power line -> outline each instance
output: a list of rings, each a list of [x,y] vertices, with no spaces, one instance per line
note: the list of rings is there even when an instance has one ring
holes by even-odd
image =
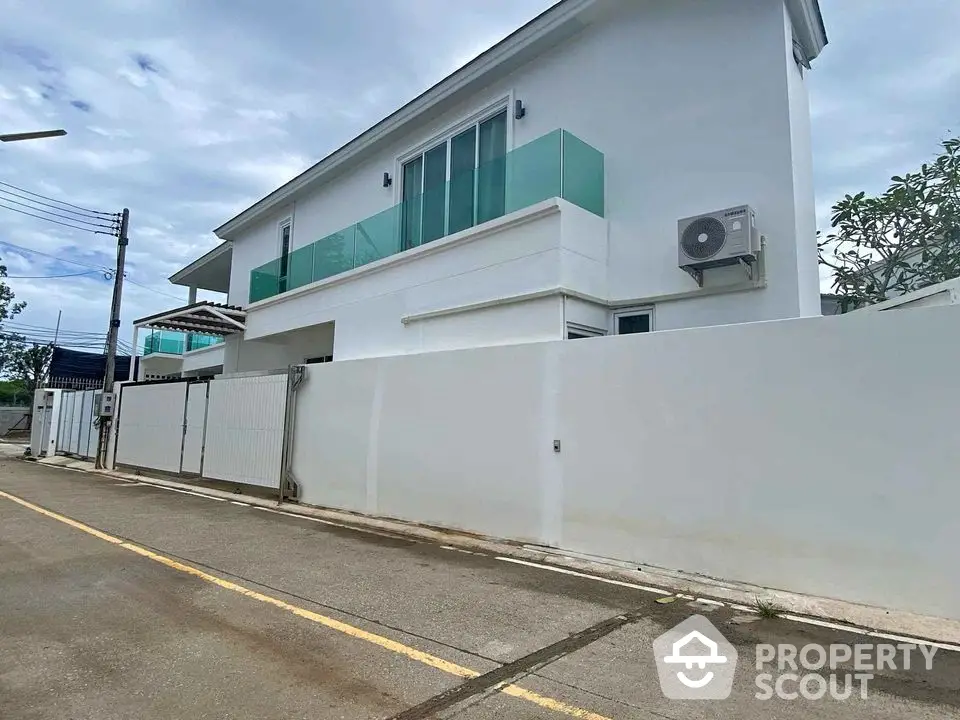
[[[5,205],[0,202],[0,207],[29,216],[74,229],[90,232],[94,234],[115,235],[115,232],[108,232],[100,230],[94,230],[48,218]]]
[[[98,273],[102,271],[95,271],[91,270],[85,272],[68,274],[52,275],[30,276],[15,276],[7,275],[2,277],[8,279],[43,279],[66,278],[86,276]]]
[[[61,262],[89,268],[102,272],[110,276],[105,279],[112,279],[114,271],[107,267],[102,265],[98,266],[73,260],[62,258],[29,248],[5,241],[0,240],[0,245],[11,247],[25,252],[40,255]]]
[[[117,213],[109,213],[104,211],[94,210],[86,208],[53,198],[22,188],[6,182],[0,181],[0,185],[5,186],[36,197],[73,208],[90,214],[104,216],[115,216]]]
[[[51,215],[56,217],[96,228],[103,228],[116,231],[116,224],[108,224],[96,223],[78,216],[75,216],[41,208],[11,198],[4,195],[0,195],[0,199],[6,202],[12,203],[44,214],[43,216],[33,216],[48,219],[45,215]],[[0,193],[7,192],[0,189]],[[9,209],[16,210],[15,208],[7,208]]]
[[[125,276],[126,281],[130,283],[138,286],[147,290],[163,296],[177,300],[182,302],[184,298],[171,295],[158,290],[138,282],[134,281],[128,277]]]
[[[48,207],[61,213],[64,213],[85,220],[83,221],[94,220],[101,222],[106,221],[116,222],[117,213],[104,216],[87,214],[54,204],[45,202],[41,200],[36,200],[28,196],[10,190],[6,190],[0,187],[0,193],[19,198],[33,204]]]

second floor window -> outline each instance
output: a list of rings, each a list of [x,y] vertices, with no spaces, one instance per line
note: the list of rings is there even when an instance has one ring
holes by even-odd
[[[507,111],[503,110],[440,142],[404,164],[402,174],[402,249],[408,249],[502,216],[505,210]]]
[[[278,274],[279,278],[279,292],[285,292],[287,287],[287,280],[289,265],[289,259],[291,239],[291,222],[287,221],[280,226],[280,250]]]

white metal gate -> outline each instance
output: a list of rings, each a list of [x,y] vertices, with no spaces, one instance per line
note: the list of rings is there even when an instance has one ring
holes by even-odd
[[[56,439],[56,452],[92,459],[97,451],[98,434],[94,410],[97,396],[101,394],[101,390],[89,390],[85,391],[63,391],[60,398],[60,411]]]
[[[279,373],[221,378],[205,381],[184,381],[128,384],[121,387],[117,423],[114,463],[175,474],[196,475],[208,479],[240,483],[279,490],[283,473],[285,425],[287,409],[288,373]]]
[[[208,384],[204,382],[188,384],[184,419],[183,447],[181,461],[180,472],[190,474],[201,474],[203,453],[204,435],[204,426],[206,417]]]
[[[265,487],[278,488],[280,482],[287,388],[287,374],[214,379],[210,381],[204,454],[203,476],[211,479],[227,480]]]
[[[188,384],[184,382],[170,382],[170,383],[136,384],[123,387],[117,420],[116,463],[158,470],[164,472],[179,473],[184,435],[184,411]]]

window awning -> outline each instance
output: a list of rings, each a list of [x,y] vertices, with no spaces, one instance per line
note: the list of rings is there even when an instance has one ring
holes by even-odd
[[[135,320],[133,326],[143,328],[166,329],[190,333],[199,333],[221,337],[245,331],[245,311],[241,307],[207,301],[203,301]]]

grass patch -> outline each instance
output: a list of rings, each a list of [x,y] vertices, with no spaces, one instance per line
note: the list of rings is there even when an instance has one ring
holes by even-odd
[[[756,597],[755,600],[754,607],[761,618],[770,619],[776,618],[780,616],[782,612],[782,608],[773,603],[773,602]]]

